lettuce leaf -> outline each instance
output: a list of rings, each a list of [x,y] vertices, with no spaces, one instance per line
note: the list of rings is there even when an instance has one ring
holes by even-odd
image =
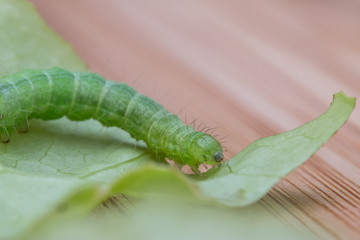
[[[317,118],[293,130],[276,135],[257,140],[243,150],[224,164],[218,172],[209,172],[207,178],[199,181],[198,185],[203,193],[220,203],[231,206],[242,206],[250,204],[258,200],[265,195],[276,182],[303,163],[343,125],[350,115],[355,105],[355,98],[348,97],[342,91],[334,95],[334,99],[329,109],[323,114]]]

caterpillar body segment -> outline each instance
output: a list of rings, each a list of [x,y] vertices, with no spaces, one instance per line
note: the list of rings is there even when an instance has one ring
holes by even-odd
[[[144,141],[152,152],[159,156],[163,156],[173,160],[179,164],[183,165],[187,164],[195,169],[202,163],[217,165],[223,160],[222,150],[221,146],[215,138],[203,132],[197,132],[190,126],[183,124],[178,116],[171,114],[155,101],[138,93],[132,88],[123,83],[118,83],[105,79],[99,75],[89,72],[72,72],[58,68],[42,70],[30,69],[0,78],[0,134],[3,142],[8,142],[14,130],[25,131],[28,127],[28,120],[33,118],[46,120],[57,119],[65,116],[71,120],[80,121],[92,118],[99,121],[105,126],[115,126],[121,128],[130,133],[133,138]]]

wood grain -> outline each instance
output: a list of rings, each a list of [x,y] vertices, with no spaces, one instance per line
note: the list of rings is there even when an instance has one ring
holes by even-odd
[[[327,108],[332,99],[332,94],[342,90],[350,96],[360,97],[360,2],[355,0],[335,1],[287,1],[283,0],[267,1],[207,1],[203,0],[167,1],[162,0],[148,1],[105,0],[100,2],[95,0],[33,0],[45,20],[72,45],[93,71],[99,72],[107,78],[126,82],[141,92],[156,99],[172,112],[178,114],[189,123],[196,118],[195,124],[205,123],[211,127],[217,126],[216,133],[220,136],[227,136],[225,144],[227,159],[257,139],[294,128],[316,117]],[[269,194],[261,200],[262,204],[285,221],[289,216],[324,238],[357,239],[360,233],[360,137],[359,108],[357,107],[344,127],[319,151],[304,164],[277,184]]]

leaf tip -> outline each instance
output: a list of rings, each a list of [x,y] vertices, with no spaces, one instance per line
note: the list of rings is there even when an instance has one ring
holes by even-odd
[[[344,91],[339,91],[339,92],[333,95],[333,99],[334,101],[338,99],[342,99],[342,100],[350,103],[354,105],[355,106],[356,101],[356,97],[351,97],[345,94]]]

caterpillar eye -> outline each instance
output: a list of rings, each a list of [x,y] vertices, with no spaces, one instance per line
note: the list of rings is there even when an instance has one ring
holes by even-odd
[[[206,160],[207,160],[206,156],[204,155],[200,155]]]
[[[222,161],[223,160],[223,156],[221,152],[219,151],[217,151],[213,156],[215,161],[218,162]]]

